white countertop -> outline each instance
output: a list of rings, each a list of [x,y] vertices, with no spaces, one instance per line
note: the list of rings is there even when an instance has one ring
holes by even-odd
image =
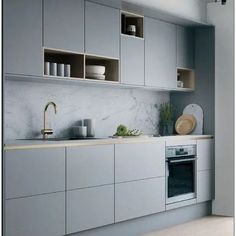
[[[171,141],[180,141],[206,139],[213,138],[213,136],[211,135],[176,135],[172,136],[152,137],[143,137],[121,138],[106,138],[87,140],[62,140],[58,141],[30,140],[10,140],[5,142],[4,145],[4,150],[30,149],[35,148],[50,148],[61,147],[84,146],[101,145],[114,144],[131,143],[148,142],[155,142],[160,140]]]

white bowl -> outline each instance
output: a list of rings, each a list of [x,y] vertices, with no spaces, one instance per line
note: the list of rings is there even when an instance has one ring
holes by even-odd
[[[95,79],[101,80],[105,80],[105,75],[95,74],[86,74],[86,78]]]
[[[95,74],[104,75],[105,71],[105,66],[91,65],[87,65],[86,68],[86,74]]]

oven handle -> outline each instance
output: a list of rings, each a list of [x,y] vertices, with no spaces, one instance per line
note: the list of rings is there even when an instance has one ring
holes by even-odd
[[[196,158],[189,158],[187,159],[172,160],[167,160],[171,163],[179,163],[189,161],[195,161],[198,159]]]

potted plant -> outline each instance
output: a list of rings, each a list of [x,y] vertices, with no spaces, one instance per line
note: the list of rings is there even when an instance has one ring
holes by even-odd
[[[159,127],[159,131],[160,135],[165,136],[171,135],[173,134],[174,122],[174,108],[172,104],[168,103],[164,103],[160,105],[160,110],[159,108],[160,116]]]

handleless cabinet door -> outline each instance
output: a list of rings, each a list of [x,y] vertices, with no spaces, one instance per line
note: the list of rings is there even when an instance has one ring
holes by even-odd
[[[193,29],[180,26],[177,26],[177,67],[182,68],[194,69],[194,31]]]
[[[3,5],[3,16],[4,21],[3,30],[4,63],[4,73],[8,73],[28,75],[35,75],[42,76],[43,72],[43,64],[42,41],[42,0],[4,0]]]
[[[84,0],[44,0],[44,46],[46,47],[67,50],[77,52],[84,52]]]
[[[118,9],[112,8],[105,6],[86,1],[85,4],[85,51],[89,54],[93,54],[106,57],[119,58],[120,26],[120,14]]]
[[[145,17],[145,22],[145,75],[145,84],[146,86],[167,88],[171,89],[176,88],[176,76],[177,78],[176,69],[176,26],[172,24]]]
[[[122,34],[121,39],[121,82],[125,84],[142,85],[144,85],[144,41],[143,39],[128,37],[130,36],[123,36]]]
[[[6,232],[5,236],[60,236],[65,235],[65,192],[61,193],[56,193],[36,196],[16,199],[6,200],[5,213],[6,218],[5,221],[6,226],[5,230]]]
[[[115,183],[121,182],[137,180],[141,179],[157,177],[161,176],[165,176],[165,141],[158,141],[156,142],[145,143],[141,143],[119,144],[115,145]]]
[[[65,148],[49,148],[47,149],[39,149],[17,150],[10,150],[5,152],[5,180],[6,198],[13,198],[33,195],[54,192],[61,191],[65,191]]]
[[[114,145],[99,145],[95,146],[73,147],[67,147],[67,189],[72,189],[90,187],[114,183]]]

